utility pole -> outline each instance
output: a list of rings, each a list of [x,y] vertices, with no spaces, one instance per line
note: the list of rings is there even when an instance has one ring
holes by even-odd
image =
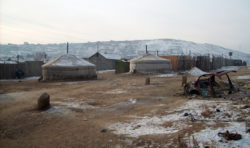
[[[67,53],[68,55],[68,51],[69,45],[67,41],[67,43]]]
[[[17,62],[19,65],[19,55],[17,55]]]
[[[146,54],[148,54],[147,48],[147,44],[146,47]]]
[[[233,53],[234,52],[229,52],[229,53],[230,61]]]
[[[158,49],[157,51],[157,57],[158,55]]]
[[[99,50],[99,43],[97,41],[96,45],[97,53]]]

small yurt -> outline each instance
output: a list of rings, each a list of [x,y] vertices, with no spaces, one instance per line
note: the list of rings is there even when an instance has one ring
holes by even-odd
[[[44,81],[51,80],[82,80],[95,79],[97,78],[96,71],[96,66],[83,59],[80,59],[73,55],[67,54],[65,54],[43,65],[42,66],[42,78]]]
[[[172,66],[170,60],[159,57],[154,55],[148,54],[145,55],[137,58],[135,58],[130,60],[130,73],[140,73],[144,74],[157,73],[167,73],[172,71]]]

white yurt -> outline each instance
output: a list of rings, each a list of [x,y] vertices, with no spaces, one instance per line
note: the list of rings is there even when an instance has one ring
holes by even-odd
[[[170,60],[159,57],[154,55],[148,54],[146,54],[146,55],[132,59],[130,61],[130,73],[140,73],[144,74],[157,73],[167,73],[172,71],[172,66]]]
[[[42,77],[44,81],[51,80],[82,80],[95,79],[97,78],[96,71],[96,66],[83,59],[77,58],[76,56],[68,54],[65,54],[43,65],[42,66]]]

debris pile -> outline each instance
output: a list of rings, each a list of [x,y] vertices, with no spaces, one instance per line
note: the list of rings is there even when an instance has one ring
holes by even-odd
[[[240,134],[236,133],[231,133],[227,130],[226,132],[220,132],[219,131],[218,136],[223,137],[227,140],[238,140],[242,139],[242,136]]]

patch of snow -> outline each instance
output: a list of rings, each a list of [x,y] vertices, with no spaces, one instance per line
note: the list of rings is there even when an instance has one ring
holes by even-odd
[[[127,100],[132,103],[133,104],[134,104],[138,101],[135,99],[131,98]]]
[[[208,74],[208,73],[203,71],[196,67],[194,67],[189,71],[188,72],[189,74],[195,76],[206,74]]]
[[[156,75],[153,77],[177,77],[177,73],[173,73],[169,74],[164,74]]]
[[[176,109],[175,111],[179,112],[179,114],[183,115],[184,113],[185,112],[186,112],[193,115],[193,117],[197,120],[222,121],[232,121],[236,120],[241,117],[241,111],[244,111],[235,106],[230,106],[232,103],[232,101],[218,101],[200,100],[190,100],[184,105]],[[206,117],[202,116],[202,112],[205,112],[209,110],[211,112],[210,117]],[[221,110],[218,112],[215,110],[217,109]]]
[[[237,79],[250,79],[250,75],[245,75],[243,76],[238,76]]]
[[[113,69],[111,70],[101,70],[96,72],[99,73],[107,73],[111,72],[114,73],[116,71]]]
[[[240,67],[238,66],[224,66],[217,70],[217,71],[230,70],[235,70],[235,71],[239,70]]]
[[[89,62],[83,59],[77,58],[76,56],[68,54],[66,54],[64,55],[59,57],[55,59],[50,61],[47,63],[43,65],[43,67],[50,66],[64,66],[68,67],[75,66],[94,66],[94,64],[92,64]]]
[[[69,114],[70,111],[64,108],[57,106],[53,106],[51,107],[47,110],[44,112],[51,114],[57,115],[60,116]]]
[[[181,123],[177,124],[172,125],[174,126],[166,127],[162,126],[163,123],[167,121],[163,119],[167,119],[168,118],[152,117],[145,117],[144,119],[136,120],[133,121],[128,123],[123,123],[119,122],[111,125],[108,127],[112,130],[114,130],[114,133],[120,135],[118,134],[126,135],[130,137],[138,137],[143,135],[158,134],[168,134],[178,132],[180,128],[186,127],[185,126],[185,125]]]
[[[27,77],[23,79],[20,79],[20,81],[34,80],[37,80],[41,77],[39,76],[33,76],[31,77]],[[10,81],[19,81],[19,79],[0,79],[1,82]]]
[[[107,91],[106,94],[119,94],[126,93],[126,91],[121,89],[113,89],[115,90]]]
[[[191,139],[193,135],[195,139],[196,139],[200,146],[201,147],[207,146],[207,144],[217,147],[223,148],[232,147],[248,148],[250,145],[250,134],[246,133],[246,127],[245,123],[241,122],[233,122],[228,124],[230,125],[228,126],[216,129],[212,129],[208,128],[200,131],[201,132],[195,133],[190,137]],[[228,141],[225,143],[223,138],[218,136],[219,131],[220,132],[224,132],[227,130],[233,133],[237,133],[242,135],[242,139],[238,140],[235,141],[235,140]]]
[[[82,102],[66,102],[56,101],[51,102],[57,105],[64,106],[68,107],[66,108],[71,108],[86,109],[93,109],[97,107],[87,104],[86,104]]]
[[[121,122],[115,123],[110,125],[109,128],[113,130],[115,134],[124,134],[130,137],[138,137],[143,135],[154,134],[167,134],[177,132],[187,127],[189,125],[185,123],[190,120],[191,116],[196,120],[201,120],[213,122],[222,121],[222,122],[227,121],[235,121],[240,118],[246,119],[248,118],[240,114],[243,112],[248,113],[248,110],[242,110],[236,105],[231,105],[233,101],[221,101],[199,100],[190,100],[183,105],[175,109],[176,110],[166,111],[169,115],[162,116],[144,117],[140,117],[134,118],[134,120],[123,123]],[[162,126],[166,122],[174,122],[173,126],[167,127]],[[201,114],[209,110],[211,115],[209,117],[205,117]],[[184,113],[188,113],[188,116],[184,116]],[[221,111],[216,111],[217,108]]]

